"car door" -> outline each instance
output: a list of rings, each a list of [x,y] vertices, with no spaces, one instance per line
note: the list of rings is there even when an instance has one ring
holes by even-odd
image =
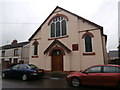
[[[104,66],[103,68],[102,81],[103,79],[102,83],[103,85],[108,86],[115,86],[117,84],[118,80],[118,67],[112,66]]]
[[[18,75],[16,76],[20,77],[27,72],[27,68],[26,64],[20,64],[20,65],[17,72],[19,73],[17,73]]]
[[[86,70],[82,73],[82,83],[88,85],[99,85],[102,80],[101,79],[101,74],[102,66],[94,66],[96,67],[92,67]]]
[[[11,77],[17,77],[17,71],[19,67],[19,65],[15,65],[9,70],[8,75]]]

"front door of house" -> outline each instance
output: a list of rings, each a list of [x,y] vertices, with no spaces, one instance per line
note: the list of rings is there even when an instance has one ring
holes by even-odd
[[[9,61],[2,61],[2,69],[8,69],[9,67]]]
[[[63,55],[61,51],[62,50],[56,49],[58,50],[54,50],[52,53],[52,71],[63,71]]]

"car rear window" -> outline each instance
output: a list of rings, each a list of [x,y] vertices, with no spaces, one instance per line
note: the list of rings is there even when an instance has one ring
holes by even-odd
[[[30,69],[37,69],[39,68],[34,65],[29,65]]]

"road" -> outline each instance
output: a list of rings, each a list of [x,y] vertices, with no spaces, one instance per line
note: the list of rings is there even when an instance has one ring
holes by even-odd
[[[71,89],[80,90],[107,90],[112,88],[104,87],[97,87],[83,86],[78,88],[74,88],[68,85],[65,79],[66,78],[42,78],[38,80],[35,80],[23,81],[19,79],[7,78],[5,79],[3,79],[2,82],[2,88],[26,88],[26,89],[29,88],[29,89],[33,88],[33,90],[34,90],[35,87],[36,89],[43,88],[50,88],[48,89],[53,88],[59,88],[63,89],[68,88],[71,90]],[[114,88],[111,89],[116,90]],[[11,90],[13,89],[9,89]]]

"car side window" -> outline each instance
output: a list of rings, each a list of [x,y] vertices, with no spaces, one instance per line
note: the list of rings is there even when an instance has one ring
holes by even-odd
[[[103,73],[117,73],[117,69],[118,71],[117,67],[109,66],[104,66],[103,69]]]
[[[101,66],[96,66],[98,67],[92,67],[85,71],[88,73],[101,73]]]
[[[16,69],[18,69],[19,65],[16,65],[11,68],[15,70]]]
[[[19,68],[20,69],[28,69],[28,67],[26,65],[22,64],[21,64]]]
[[[120,67],[117,68],[117,73],[120,73]]]

